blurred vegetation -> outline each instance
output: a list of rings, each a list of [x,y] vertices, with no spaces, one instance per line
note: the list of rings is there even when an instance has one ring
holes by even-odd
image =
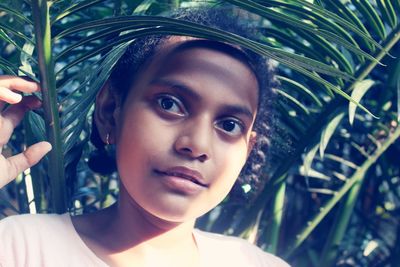
[[[259,188],[243,185],[250,196],[246,202],[229,197],[216,209],[199,220],[198,226],[207,230],[243,236],[267,250],[282,256],[296,267],[308,266],[400,266],[400,128],[398,124],[400,116],[400,0],[304,0],[226,1],[80,0],[0,0],[0,74],[22,75],[41,82],[43,89],[44,110],[36,113],[30,112],[16,132],[4,153],[14,153],[39,140],[51,140],[54,150],[37,166],[25,172],[16,181],[0,191],[0,212],[5,216],[15,213],[40,213],[69,211],[75,214],[92,211],[109,205],[116,200],[118,190],[116,174],[104,178],[89,171],[86,163],[92,148],[88,142],[92,104],[96,93],[106,80],[112,67],[123,52],[128,42],[137,36],[155,33],[178,33],[230,42],[243,45],[275,60],[281,86],[275,89],[279,97],[279,128],[289,135],[275,141],[282,150],[265,173],[269,180]],[[260,32],[260,40],[247,40],[242,37],[192,24],[160,17],[175,7],[230,4],[251,12],[251,16],[245,15]],[[284,149],[287,139],[291,140],[292,151]]]

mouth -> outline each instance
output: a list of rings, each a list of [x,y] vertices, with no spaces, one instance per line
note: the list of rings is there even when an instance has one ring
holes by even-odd
[[[167,176],[176,177],[184,179],[189,181],[197,185],[204,187],[208,187],[208,185],[205,181],[202,175],[198,172],[194,170],[184,167],[180,166],[176,166],[176,167],[169,168],[165,170],[155,170],[156,173],[160,175]]]

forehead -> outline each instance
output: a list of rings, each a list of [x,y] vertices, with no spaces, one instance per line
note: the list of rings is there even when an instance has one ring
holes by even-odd
[[[225,94],[235,95],[239,98],[244,99],[250,99],[251,105],[254,106],[256,111],[258,104],[259,85],[256,77],[245,58],[237,48],[221,43],[187,37],[171,37],[158,49],[149,67],[149,75],[157,78],[166,77],[182,79],[189,83],[194,82],[191,78],[195,78],[196,86],[205,90],[204,86],[213,86],[221,92],[224,91]],[[222,90],[223,87],[230,90]]]

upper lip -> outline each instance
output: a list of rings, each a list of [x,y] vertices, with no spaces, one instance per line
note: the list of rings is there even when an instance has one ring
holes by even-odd
[[[180,177],[191,181],[202,186],[206,187],[208,186],[204,178],[201,173],[195,170],[182,166],[175,166],[173,167],[172,167],[160,170],[156,170],[156,172],[166,175]]]

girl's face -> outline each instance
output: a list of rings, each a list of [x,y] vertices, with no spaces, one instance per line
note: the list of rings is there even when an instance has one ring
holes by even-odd
[[[139,78],[132,88],[121,106],[117,107],[113,115],[116,124],[114,131],[118,169],[123,189],[135,203],[145,211],[161,219],[173,222],[181,222],[194,219],[207,212],[221,202],[231,189],[240,172],[255,141],[255,134],[252,130],[258,106],[258,84],[256,78],[247,65],[227,54],[210,48],[198,47],[180,49],[181,42],[169,40],[146,68],[138,74]]]

